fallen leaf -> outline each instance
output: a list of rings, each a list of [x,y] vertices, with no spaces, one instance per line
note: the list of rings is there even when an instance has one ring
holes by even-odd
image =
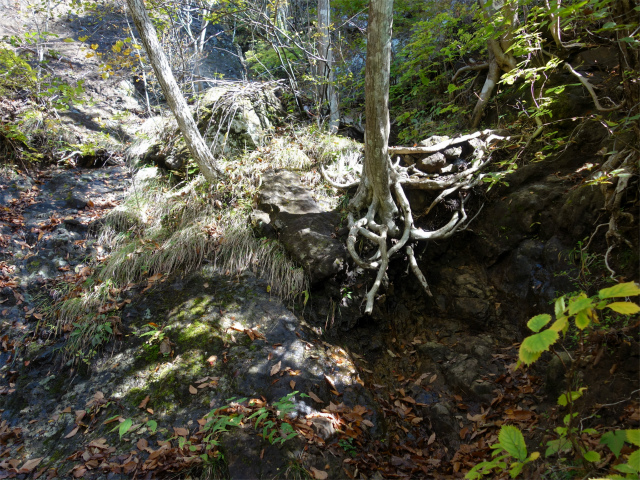
[[[139,450],[143,451],[144,450],[148,447],[148,443],[146,439],[142,438],[140,438],[136,444],[136,446]]]
[[[150,397],[148,394],[139,405],[138,408],[144,409],[148,403],[150,399]]]
[[[19,469],[18,473],[29,473],[41,462],[44,457],[40,457],[40,458],[31,459],[24,463],[24,465]]]
[[[171,351],[171,347],[169,338],[164,338],[164,339],[161,343],[159,348],[160,352],[164,355],[168,355]]]
[[[290,380],[290,384],[292,391],[295,388],[296,382],[292,380],[291,382]]]
[[[431,445],[435,441],[436,437],[436,432],[432,433],[428,440],[427,445]]]
[[[328,473],[324,471],[312,467],[310,468],[313,478],[317,480],[324,480],[328,478]]]
[[[276,374],[280,371],[281,365],[282,362],[280,360],[277,364],[273,365],[270,371],[270,376],[272,376]]]
[[[430,378],[429,383],[431,383],[435,382],[437,378],[437,374],[435,374]]]
[[[70,438],[76,435],[79,429],[79,426],[77,426],[63,438],[66,438],[64,439]]]
[[[308,392],[309,397],[313,399],[315,402],[320,403],[324,403],[317,395],[312,392]]]
[[[174,431],[177,437],[178,436],[186,436],[190,433],[189,432],[186,428],[178,427],[174,427]]]
[[[63,413],[71,413],[72,410],[71,407],[69,407],[65,408],[62,412]]]
[[[198,390],[194,387],[191,384],[189,387],[189,392],[194,395],[197,394]]]

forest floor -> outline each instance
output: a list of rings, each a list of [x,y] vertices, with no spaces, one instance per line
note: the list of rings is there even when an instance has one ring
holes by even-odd
[[[461,478],[477,463],[490,459],[502,425],[516,425],[524,432],[528,450],[543,453],[520,478],[568,479],[604,475],[633,450],[625,445],[617,455],[595,437],[580,431],[580,441],[601,454],[600,462],[586,465],[577,458],[544,457],[546,442],[553,439],[567,412],[556,402],[566,386],[564,356],[547,356],[535,368],[516,368],[523,312],[549,310],[538,297],[531,301],[539,265],[525,268],[526,297],[511,295],[511,284],[496,292],[479,261],[475,233],[467,232],[449,245],[430,245],[439,259],[428,275],[439,300],[425,299],[401,261],[391,262],[391,285],[378,318],[359,317],[348,329],[330,325],[330,305],[348,303],[358,281],[333,299],[313,290],[309,304],[284,302],[271,293],[271,285],[249,270],[226,276],[209,261],[192,271],[146,276],[142,281],[109,291],[105,309],[82,313],[112,318],[109,329],[83,336],[79,322],[60,322],[55,313],[58,303],[75,292],[91,290],[110,252],[97,237],[105,217],[135,191],[135,174],[121,154],[146,114],[146,106],[127,73],[102,79],[98,57],[85,58],[90,49],[107,54],[118,39],[129,35],[122,17],[111,11],[106,17],[80,16],[50,26],[61,37],[50,39],[64,59],[50,65],[62,79],[83,79],[90,102],[61,114],[61,130],[74,145],[94,143],[99,154],[74,156],[53,166],[5,166],[0,174],[0,412],[0,478],[229,478],[302,479]],[[636,319],[623,330],[614,328],[590,338],[576,378],[587,393],[580,399],[581,428],[596,428],[600,434],[640,425],[638,324]],[[20,35],[34,27],[4,3],[0,23],[3,34]],[[543,192],[575,189],[575,180],[552,179]],[[487,319],[470,307],[490,305],[493,314]],[[564,343],[570,353],[580,344],[578,336]],[[69,348],[79,337],[91,340],[80,349]],[[503,190],[506,205],[521,197]],[[564,164],[566,178],[580,165]],[[67,38],[87,37],[82,44],[63,42]],[[450,315],[452,303],[469,309]],[[2,99],[15,106],[24,101],[19,97]],[[508,478],[506,471],[490,478]]]

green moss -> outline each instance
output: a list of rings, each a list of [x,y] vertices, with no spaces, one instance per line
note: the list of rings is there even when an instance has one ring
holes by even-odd
[[[125,397],[125,402],[131,405],[132,407],[137,408],[138,406],[144,399],[148,395],[147,391],[140,388],[133,388],[128,391]]]

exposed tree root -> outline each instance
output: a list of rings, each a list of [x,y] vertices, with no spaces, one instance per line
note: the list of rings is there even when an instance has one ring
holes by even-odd
[[[631,249],[636,248],[623,233],[634,227],[635,220],[631,213],[623,211],[622,202],[632,177],[637,176],[637,167],[640,156],[637,151],[630,148],[626,148],[612,155],[602,167],[598,175],[611,175],[613,171],[617,174],[601,185],[605,198],[605,210],[609,215],[608,228],[605,237],[608,247],[604,257],[606,267],[609,271],[613,280],[617,280],[615,271],[610,263],[610,256],[613,250],[624,243]]]
[[[376,294],[384,281],[389,261],[394,255],[403,250],[407,256],[410,268],[427,294],[432,295],[425,277],[418,265],[411,244],[418,241],[447,239],[468,225],[465,206],[470,196],[469,190],[483,181],[481,171],[490,161],[489,148],[491,143],[506,139],[490,129],[438,143],[432,147],[416,147],[412,148],[396,147],[388,148],[391,154],[417,153],[424,154],[435,153],[455,145],[466,143],[473,147],[473,153],[469,156],[470,162],[466,168],[458,173],[442,176],[425,174],[389,161],[390,175],[390,188],[395,206],[401,212],[394,218],[392,226],[385,222],[380,202],[375,195],[367,195],[366,175],[360,180],[366,183],[360,186],[358,193],[350,203],[351,212],[348,217],[350,230],[347,241],[347,248],[356,265],[364,269],[377,271],[376,278],[366,296],[365,314],[372,314]],[[455,209],[447,223],[436,230],[425,230],[415,226],[411,207],[405,192],[407,188],[427,190],[439,192],[426,211],[427,214],[447,199],[455,199],[452,203]],[[359,237],[373,247],[374,253],[365,258],[358,251],[357,246]],[[343,184],[330,179],[324,167],[320,171],[327,182],[336,188],[343,189],[356,186],[356,183]],[[354,213],[366,211],[363,215],[356,219]]]

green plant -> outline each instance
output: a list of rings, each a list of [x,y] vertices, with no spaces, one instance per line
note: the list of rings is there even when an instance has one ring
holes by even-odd
[[[587,387],[576,387],[575,369],[585,354],[585,336],[600,325],[598,313],[606,310],[624,316],[637,314],[640,310],[638,305],[629,301],[618,301],[618,299],[640,295],[640,286],[633,282],[627,282],[600,290],[596,296],[589,297],[583,292],[569,297],[563,296],[557,299],[554,306],[556,320],[552,323],[552,317],[548,314],[540,314],[530,319],[526,326],[535,333],[524,339],[520,347],[518,366],[533,364],[560,339],[560,333],[566,336],[572,326],[577,329],[578,347],[575,359],[567,376],[570,382],[570,389],[558,397],[557,404],[569,411],[563,418],[563,425],[555,428],[556,438],[547,442],[545,457],[557,455],[564,459],[566,455],[573,454],[588,469],[601,460],[600,454],[591,448],[592,442],[586,442],[584,436],[596,436],[600,434],[596,429],[590,428],[581,429],[580,415],[575,402],[582,397]],[[499,442],[490,448],[496,449],[495,456],[503,451],[507,453],[487,462],[482,462],[469,471],[466,478],[477,479],[495,470],[506,471],[509,457],[515,458],[516,462],[511,464],[510,473],[513,479],[520,473],[525,464],[537,458],[527,457],[524,439],[517,427],[503,426],[500,433]],[[617,458],[625,441],[635,446],[640,446],[640,430],[619,430],[605,433],[600,437],[600,443],[607,445]],[[621,463],[612,467],[628,476],[612,475],[611,479],[636,478],[640,472],[640,450],[636,450],[627,457],[626,463]]]
[[[262,424],[262,437],[272,444],[280,442],[281,444],[297,435],[291,424],[284,421],[287,415],[295,410],[295,406],[291,399],[299,392],[295,391],[283,397],[279,401],[275,402],[271,408],[264,406],[260,408],[247,419],[256,418],[255,425],[256,430]],[[300,396],[307,397],[305,393]]]
[[[349,455],[354,458],[357,454],[356,448],[353,444],[354,439],[353,438],[350,438],[346,439],[340,439],[339,444],[342,449]]]
[[[539,452],[533,452],[528,455],[524,438],[520,430],[516,426],[503,425],[499,433],[498,442],[492,445],[492,460],[482,462],[474,466],[464,477],[471,480],[481,479],[483,476],[488,475],[495,471],[506,471],[508,468],[511,478],[517,478],[522,471],[525,465],[535,460],[540,456]]]

